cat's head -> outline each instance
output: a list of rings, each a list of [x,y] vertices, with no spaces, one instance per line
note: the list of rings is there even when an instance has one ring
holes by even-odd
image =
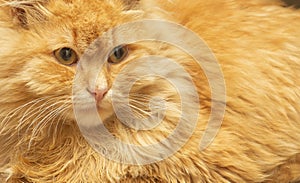
[[[1,1],[1,26],[0,30],[1,36],[1,71],[2,87],[8,82],[10,86],[4,92],[6,96],[4,102],[10,105],[17,105],[35,99],[43,99],[53,105],[58,100],[63,100],[70,104],[70,100],[72,93],[72,84],[76,70],[76,65],[86,48],[99,36],[109,29],[119,24],[136,19],[139,13],[134,13],[128,8],[132,6],[133,2],[129,3],[124,1],[89,1],[71,0],[49,1],[44,0],[38,1]],[[51,101],[46,98],[51,97]]]

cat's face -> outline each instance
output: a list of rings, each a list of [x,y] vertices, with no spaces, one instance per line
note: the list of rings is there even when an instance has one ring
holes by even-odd
[[[8,87],[12,91],[5,91],[13,94],[19,97],[11,98],[11,103],[16,103],[48,97],[52,98],[52,102],[48,101],[50,105],[56,103],[68,103],[69,113],[71,113],[72,86],[77,64],[88,45],[94,41],[99,36],[109,29],[119,24],[135,19],[133,15],[128,15],[125,5],[120,1],[65,1],[50,1],[39,3],[35,1],[30,1],[23,3],[19,1],[13,2],[9,5],[15,8],[12,10],[7,10],[2,16],[5,22],[9,26],[14,26],[9,36],[9,40],[4,40],[3,44],[7,45],[7,52],[4,52],[5,58],[3,58],[11,61],[3,63],[3,70],[7,72],[1,74],[2,78],[8,78],[8,80],[14,80],[14,86]],[[10,76],[12,72],[17,74],[13,76]],[[13,90],[18,87],[17,91]]]

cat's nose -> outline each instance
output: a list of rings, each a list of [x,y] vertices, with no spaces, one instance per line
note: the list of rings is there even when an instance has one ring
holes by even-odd
[[[104,89],[96,89],[92,92],[90,92],[94,97],[97,102],[99,102],[103,99],[106,94],[107,94],[108,90],[107,88],[102,88]]]

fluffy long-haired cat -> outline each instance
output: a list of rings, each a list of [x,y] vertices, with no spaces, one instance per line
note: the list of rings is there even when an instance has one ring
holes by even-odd
[[[172,1],[154,0],[134,1],[106,0],[1,0],[0,11],[0,167],[0,182],[58,182],[175,182],[296,182],[300,180],[300,12],[294,9],[285,7],[282,2],[275,0],[196,0],[176,0]],[[98,71],[98,77],[94,84],[90,84],[86,73],[74,88],[73,83],[76,72],[81,69],[80,65],[88,66],[89,62],[81,59],[92,42],[103,34],[113,28],[128,22],[152,18],[170,21],[183,26],[199,35],[209,46],[219,62],[226,85],[226,101],[213,101],[227,104],[221,127],[212,142],[206,149],[199,149],[199,143],[207,127],[212,107],[212,88],[204,71],[197,63],[193,57],[181,49],[166,43],[148,40],[120,45],[113,49],[107,60],[103,60],[103,68],[89,68]],[[80,109],[88,115],[95,105],[106,129],[116,138],[125,143],[143,146],[154,144],[168,137],[175,129],[185,104],[178,93],[178,89],[164,78],[153,76],[143,77],[135,81],[131,87],[126,81],[135,77],[128,68],[133,68],[139,57],[157,55],[173,59],[177,63],[188,73],[195,88],[200,103],[198,119],[195,130],[182,129],[182,133],[191,132],[191,136],[184,145],[171,155],[161,160],[148,163],[124,163],[107,158],[90,144],[79,129],[81,125],[93,128],[93,124],[82,124],[76,122],[73,104],[77,102]],[[112,102],[123,102],[123,91],[129,88],[129,105],[136,120],[131,122],[137,125],[149,116],[158,103],[165,105],[162,112],[164,116],[155,128],[144,130],[137,130],[122,122],[116,114]],[[184,83],[187,78],[175,68],[165,64],[166,74],[180,83]],[[125,148],[109,152],[123,155],[135,159],[137,154]],[[162,68],[163,63],[159,61],[148,67],[151,69]],[[188,106],[193,110],[196,105],[192,101]],[[127,113],[120,107],[121,114],[126,117]],[[164,148],[172,148],[172,144],[165,144]],[[158,148],[156,156],[164,153]],[[148,152],[141,152],[140,157],[146,156]],[[173,38],[185,40],[185,36]],[[178,88],[185,92],[190,92],[185,88]],[[152,101],[153,97],[157,97],[158,101]]]

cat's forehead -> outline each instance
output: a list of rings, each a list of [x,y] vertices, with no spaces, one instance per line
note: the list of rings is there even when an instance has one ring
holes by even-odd
[[[84,51],[86,47],[105,32],[110,29],[126,21],[126,17],[123,16],[124,9],[123,4],[119,1],[93,0],[71,0],[67,1],[65,0],[63,1],[56,1],[52,3],[49,3],[48,8],[53,15],[49,19],[49,21],[53,21],[59,26],[64,26],[68,29],[73,32],[73,36],[74,42],[80,51]]]

